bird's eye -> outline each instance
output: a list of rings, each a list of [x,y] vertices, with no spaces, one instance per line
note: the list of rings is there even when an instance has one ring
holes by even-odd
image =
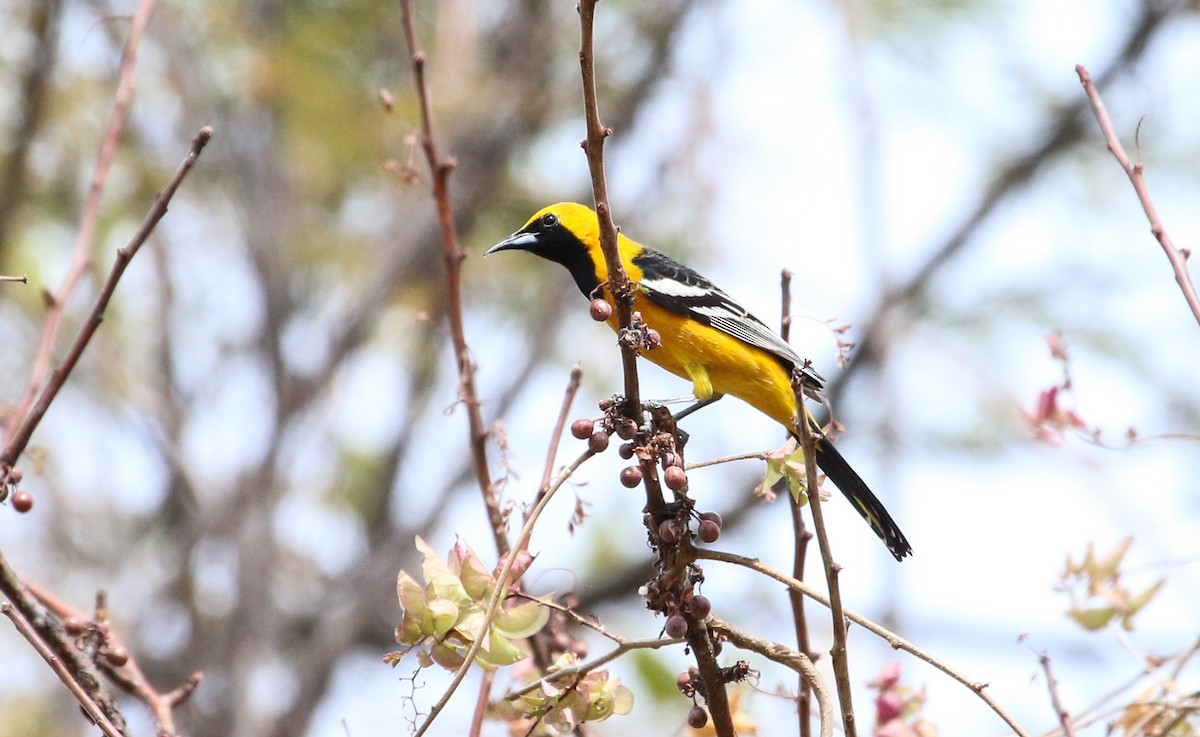
[[[543,216],[541,220],[543,227],[552,227],[558,225],[559,221],[559,216],[554,213],[548,213]]]

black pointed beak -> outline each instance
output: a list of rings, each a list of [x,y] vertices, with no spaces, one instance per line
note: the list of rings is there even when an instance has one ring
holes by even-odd
[[[490,248],[484,254],[484,256],[490,255],[496,252],[507,250],[528,250],[538,242],[537,234],[522,231],[518,231]]]

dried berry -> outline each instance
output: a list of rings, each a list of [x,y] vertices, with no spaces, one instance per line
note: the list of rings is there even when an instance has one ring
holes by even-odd
[[[652,349],[661,346],[662,342],[661,334],[656,330],[651,328],[646,330],[645,339],[646,347]]]
[[[708,715],[705,709],[698,705],[694,705],[689,711],[687,717],[687,722],[690,727],[694,729],[700,729],[707,725],[708,719]]]
[[[594,423],[592,419],[578,419],[573,421],[570,428],[572,436],[581,440],[587,439],[592,435]]]
[[[711,601],[706,597],[702,595],[696,595],[691,598],[689,605],[689,609],[693,615],[702,619],[707,617],[711,611]]]
[[[659,537],[665,542],[669,544],[678,542],[681,536],[678,523],[673,519],[667,519],[660,523],[658,530]]]
[[[667,487],[674,491],[686,491],[688,484],[686,475],[682,468],[673,465],[666,468],[664,472],[664,480]]]
[[[634,454],[634,444],[631,442],[627,442],[620,445],[618,449],[618,453],[621,458],[627,460],[632,458]]]
[[[126,664],[129,659],[129,653],[127,649],[121,646],[106,650],[105,656],[109,663],[116,667],[120,667]]]
[[[620,418],[616,424],[616,432],[619,437],[624,440],[631,440],[637,432],[637,426],[635,422],[628,418]]]
[[[686,618],[679,614],[673,614],[667,618],[664,628],[665,633],[669,638],[678,639],[685,637],[688,632],[688,624]]]
[[[715,542],[719,539],[721,532],[721,527],[711,520],[702,520],[698,526],[697,533],[700,539],[705,543],[711,543]]]
[[[595,453],[602,453],[608,446],[610,441],[610,437],[608,433],[602,430],[598,430],[590,436],[588,443],[589,449]]]
[[[693,680],[691,673],[686,671],[680,673],[677,677],[676,684],[677,688],[682,692],[686,694],[691,694],[694,690]]]
[[[600,299],[595,299],[591,301],[589,309],[592,319],[596,321],[601,322],[608,320],[611,316],[613,311],[612,306],[604,300]]]
[[[22,491],[16,491],[12,497],[12,504],[15,511],[19,513],[25,513],[30,511],[33,505],[33,498],[28,492]]]
[[[702,521],[712,521],[720,528],[723,524],[722,518],[718,513],[709,511],[710,512],[704,512],[699,515],[699,519]]]
[[[620,474],[620,480],[621,484],[628,488],[634,488],[640,484],[642,480],[642,472],[640,468],[636,466],[631,466],[623,469]]]

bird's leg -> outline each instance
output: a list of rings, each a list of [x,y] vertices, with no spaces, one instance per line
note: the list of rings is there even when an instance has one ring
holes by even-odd
[[[725,395],[717,393],[714,393],[707,398],[698,400],[693,404],[677,413],[673,417],[677,423],[692,413],[721,399]]]

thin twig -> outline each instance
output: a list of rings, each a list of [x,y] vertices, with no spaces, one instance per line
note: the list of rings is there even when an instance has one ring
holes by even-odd
[[[1174,246],[1159,217],[1145,182],[1143,162],[1139,161],[1135,163],[1130,160],[1117,135],[1098,91],[1087,69],[1082,65],[1076,65],[1075,70],[1079,77],[1109,150],[1128,176],[1151,226],[1151,231],[1164,251],[1174,272],[1176,280],[1196,320],[1200,324],[1200,299],[1187,268],[1187,261],[1191,254],[1190,249],[1179,249]]]
[[[60,664],[70,673],[71,677],[100,709],[110,723],[114,724],[119,733],[124,731],[126,725],[115,698],[102,681],[94,663],[77,646],[73,638],[67,634],[56,616],[46,610],[0,552],[0,591],[11,603],[13,607],[36,634],[38,638],[52,653]]]
[[[813,536],[806,529],[801,505],[796,495],[788,494],[790,514],[793,528],[794,551],[792,575],[797,580],[803,581],[807,547]],[[807,657],[811,651],[803,596],[800,592],[788,589],[798,650]],[[797,709],[800,737],[811,737],[811,682],[801,674],[799,678],[797,697]],[[780,335],[785,342],[789,342],[791,322],[791,286],[792,272],[784,268],[781,272],[781,306]],[[825,718],[822,713],[822,732],[826,729]]]
[[[21,613],[8,602],[0,603],[0,611],[10,619],[18,631],[43,658],[79,703],[90,720],[108,737],[124,737],[119,729],[113,724],[90,696],[85,692],[72,673],[41,639]]]
[[[97,658],[97,663],[111,680],[122,689],[146,705],[154,716],[157,737],[178,737],[179,733],[174,722],[174,709],[186,701],[200,684],[203,678],[201,671],[192,672],[178,687],[164,693],[152,685],[135,658],[129,655],[127,660],[119,665],[104,657]],[[26,583],[29,592],[61,621],[72,619],[85,622],[88,617],[50,592],[32,583]],[[109,626],[103,593],[97,595],[98,602],[96,615],[92,620],[95,626],[103,632],[105,648],[110,652],[131,652]]]
[[[66,355],[52,373],[37,400],[11,437],[0,457],[0,477],[6,478],[9,471],[24,450],[32,434],[84,351],[100,324],[108,304],[120,279],[129,263],[167,212],[169,204],[179,186],[190,171],[213,133],[211,127],[205,126],[193,138],[189,152],[164,190],[157,195],[149,211],[129,243],[118,250],[112,269],[95,302],[90,313]]]
[[[720,464],[744,460],[765,460],[771,451],[750,451],[706,460],[693,463],[687,463],[685,467],[685,471],[691,471],[697,469]]]
[[[844,610],[845,618],[881,638],[893,648],[907,652],[937,669],[973,692],[993,710],[1018,737],[1030,737],[1029,733],[1019,726],[1015,721],[986,691],[987,684],[969,679],[954,668],[879,624],[850,610]],[[696,548],[696,558],[719,561],[742,566],[763,574],[787,586],[795,589],[826,607],[830,607],[830,599],[812,587],[754,559],[708,548]]]
[[[28,384],[12,415],[14,419],[5,434],[5,447],[12,447],[18,425],[22,425],[49,372],[53,357],[56,340],[66,305],[92,260],[92,251],[99,212],[99,203],[118,144],[124,130],[133,90],[133,79],[139,45],[157,4],[157,0],[141,0],[132,18],[130,32],[122,55],[117,88],[82,213],[80,228],[72,261],[57,292],[53,296],[47,312],[45,325]]]
[[[846,737],[856,737],[857,732],[852,700],[852,692],[846,643],[846,621],[840,594],[840,587],[838,577],[841,567],[833,559],[824,523],[815,458],[816,452],[815,439],[809,427],[803,386],[801,378],[795,387],[799,434],[805,462],[807,495],[813,520],[813,526],[822,560],[829,592],[833,631],[833,645],[831,652],[835,677],[835,684],[842,713],[843,729]]]
[[[518,698],[537,689],[544,683],[574,676],[583,676],[629,652],[636,650],[655,649],[685,643],[683,639],[660,638],[637,640],[627,640],[611,635],[618,643],[616,647],[595,659],[564,668],[545,675],[538,680],[505,694],[501,699],[507,701]]]
[[[581,384],[582,368],[577,364],[571,368],[568,382],[555,426],[551,436],[538,497],[535,497],[535,504],[548,487],[552,479],[553,468],[560,440],[564,431],[571,406]]]
[[[759,654],[796,672],[803,683],[808,684],[817,701],[821,728],[820,733],[821,737],[828,737],[832,735],[835,721],[832,694],[816,666],[806,653],[794,651],[768,639],[759,637],[734,626],[710,614],[707,620],[710,627],[724,636],[733,645]]]
[[[589,448],[562,471],[554,482],[534,507],[526,520],[514,544],[504,558],[496,577],[493,592],[482,618],[481,632],[486,632],[494,620],[508,587],[511,570],[518,556],[527,544],[538,519],[555,494],[577,469],[580,465],[595,455]],[[472,666],[486,638],[482,637],[473,641],[463,657],[463,663],[456,672],[451,682],[413,736],[418,737],[424,735],[446,706]]]
[[[1070,714],[1063,706],[1058,693],[1057,682],[1053,675],[1049,655],[1044,652],[1039,655],[1039,661],[1044,671],[1047,681],[1047,688],[1052,705],[1065,737],[1076,737],[1071,721]]]
[[[600,233],[600,245],[605,261],[607,287],[615,305],[618,331],[618,343],[622,358],[624,397],[622,414],[640,426],[642,422],[639,381],[636,362],[637,354],[636,341],[630,340],[634,289],[620,259],[617,246],[617,229],[611,214],[604,165],[604,140],[613,132],[600,121],[596,85],[593,30],[596,0],[580,0],[577,6],[581,25],[581,39],[579,55],[586,130],[586,136],[582,143],[588,164]],[[652,519],[660,519],[666,511],[666,503],[657,480],[653,459],[641,458],[640,462],[649,511]]]
[[[410,0],[400,0],[403,31],[410,54],[421,117],[421,143],[432,177],[433,193],[443,246],[446,274],[447,316],[459,374],[459,400],[465,407],[468,418],[471,454],[477,483],[486,508],[498,554],[503,558],[509,551],[506,523],[493,484],[486,449],[488,433],[483,422],[475,381],[476,367],[466,341],[462,305],[461,270],[466,254],[459,243],[448,190],[448,177],[456,162],[439,154],[428,85],[425,78],[425,55],[419,46],[415,34]]]

